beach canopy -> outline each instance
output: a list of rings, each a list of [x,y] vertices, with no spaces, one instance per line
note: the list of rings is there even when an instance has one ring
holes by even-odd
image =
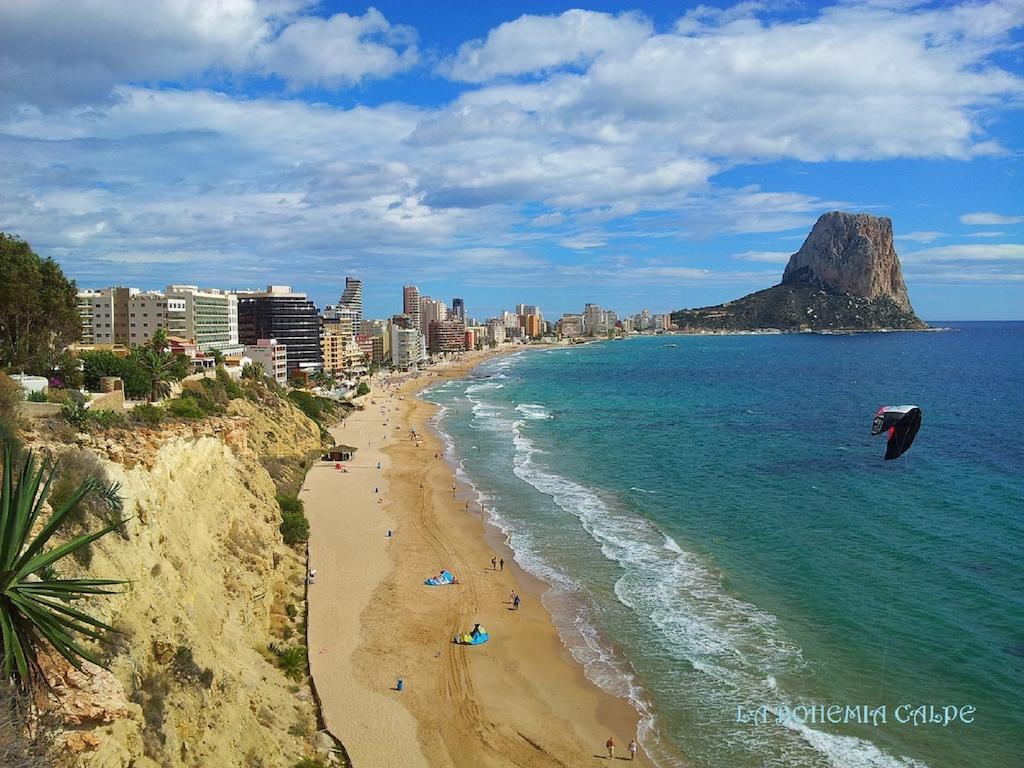
[[[442,569],[438,576],[425,579],[424,584],[431,586],[439,586],[450,585],[454,583],[454,576],[447,570]]]
[[[917,405],[903,405],[899,406],[883,406],[879,408],[875,415],[871,431],[872,436],[887,432],[888,438],[885,460],[890,460],[898,458],[910,448],[919,430],[922,420],[922,411]]]

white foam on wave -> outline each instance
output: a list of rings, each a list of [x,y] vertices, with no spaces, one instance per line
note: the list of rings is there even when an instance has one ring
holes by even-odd
[[[539,452],[524,433],[525,421],[513,422],[514,473],[553,501],[558,507],[575,516],[600,547],[602,554],[624,570],[613,586],[618,600],[660,631],[661,646],[702,674],[701,699],[726,711],[735,711],[735,699],[781,705],[786,701],[775,680],[778,673],[793,672],[805,665],[800,648],[786,638],[774,616],[727,593],[717,572],[646,520],[616,511],[595,492],[536,463]],[[791,766],[815,761],[806,751],[808,746],[836,768],[926,768],[920,763],[889,755],[868,741],[850,736],[838,736],[804,726],[791,728],[800,739],[780,748]],[[615,655],[593,645],[587,632],[578,627],[575,633],[586,640],[573,653],[597,683],[619,695],[625,680],[632,700],[646,722],[645,746],[654,756],[661,752],[655,718],[633,674],[621,664],[608,660]],[[744,726],[722,737],[754,755],[765,745],[762,732]],[[674,765],[674,758],[667,758],[662,764]]]
[[[531,420],[547,420],[555,418],[543,405],[532,403],[523,403],[516,406],[515,410],[522,414],[524,418]]]

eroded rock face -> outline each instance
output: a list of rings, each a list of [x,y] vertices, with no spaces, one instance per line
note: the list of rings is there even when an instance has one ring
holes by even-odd
[[[892,223],[890,219],[863,214],[853,214],[835,211],[821,216],[798,252],[792,255],[784,273],[782,283],[818,282],[858,297],[873,299],[884,296],[890,298],[902,309],[913,312],[903,279],[899,260],[893,245]]]

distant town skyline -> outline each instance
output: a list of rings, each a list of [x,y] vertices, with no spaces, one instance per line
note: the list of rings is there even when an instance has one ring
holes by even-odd
[[[41,255],[54,257],[82,289],[118,284],[158,289],[171,282],[237,289],[287,283],[321,306],[338,302],[347,274],[362,279],[365,316],[386,317],[400,309],[402,284],[416,284],[424,296],[465,299],[467,315],[485,317],[522,302],[538,303],[551,318],[595,302],[621,312],[664,311],[719,303],[774,284],[819,215],[834,208],[891,217],[911,301],[925,320],[1024,319],[1024,72],[1018,52],[1024,40],[1024,4],[1011,0],[952,3],[861,0],[825,4],[612,2],[424,3],[389,0],[361,6],[337,2],[242,0],[232,5],[164,0],[141,4],[103,0],[84,5],[41,0],[0,5],[0,146],[5,182],[0,191],[0,231],[24,237]]]

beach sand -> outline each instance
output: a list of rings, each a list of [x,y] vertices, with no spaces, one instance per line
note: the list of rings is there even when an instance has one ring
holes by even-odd
[[[606,763],[605,740],[614,736],[617,757],[628,757],[626,746],[635,733],[638,715],[629,703],[604,692],[588,680],[566,650],[539,599],[545,587],[518,569],[494,529],[484,523],[473,503],[467,512],[465,489],[457,487],[451,469],[443,459],[443,446],[426,424],[436,408],[412,395],[440,377],[463,376],[483,358],[474,354],[461,363],[402,382],[389,393],[379,384],[365,400],[365,407],[333,431],[338,442],[359,448],[346,473],[321,462],[310,471],[301,495],[311,524],[310,561],[318,576],[310,587],[308,635],[311,670],[321,699],[326,727],[345,745],[356,768],[403,766],[591,766]],[[491,635],[488,644],[472,647],[454,645],[451,637],[480,622]],[[446,567],[460,579],[458,585],[428,588],[422,581]],[[513,589],[524,598],[519,611],[512,611],[508,598]],[[491,557],[505,557],[504,571],[491,569]],[[648,764],[641,752],[635,764]],[[405,689],[394,690],[400,677]],[[420,439],[409,440],[413,428]]]

